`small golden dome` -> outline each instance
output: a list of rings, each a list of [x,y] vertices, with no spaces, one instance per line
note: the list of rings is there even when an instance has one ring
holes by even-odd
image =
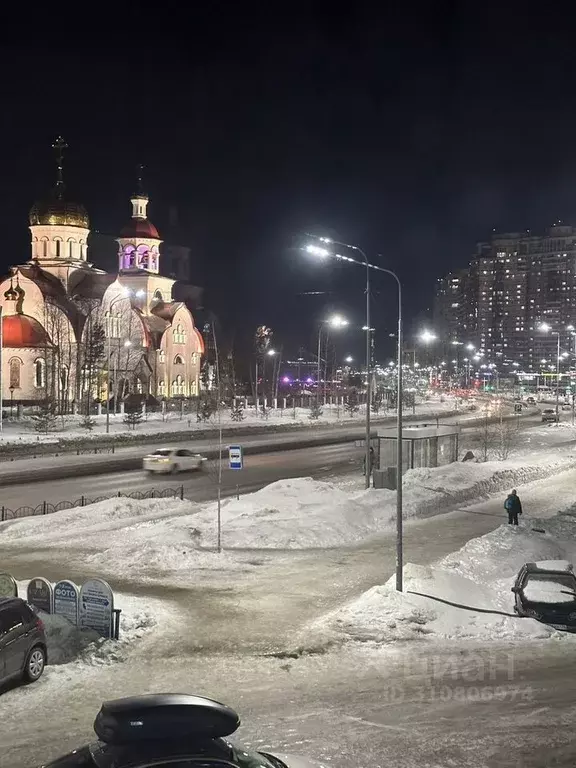
[[[36,202],[30,210],[29,217],[30,225],[63,225],[79,227],[89,229],[89,219],[88,214],[83,205],[63,200],[64,199],[53,198],[52,200]]]

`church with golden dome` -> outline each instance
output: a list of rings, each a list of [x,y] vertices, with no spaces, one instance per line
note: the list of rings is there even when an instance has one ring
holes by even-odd
[[[67,197],[63,177],[63,154],[66,144],[60,137],[54,144],[57,163],[56,183],[49,198],[33,205],[30,211],[31,259],[13,268],[0,285],[0,305],[2,309],[2,396],[4,402],[26,405],[48,402],[64,413],[75,410],[84,402],[120,402],[132,393],[159,400],[197,396],[200,388],[200,370],[204,346],[192,314],[185,304],[173,299],[174,279],[161,275],[162,241],[157,229],[148,218],[148,197],[143,190],[141,179],[131,200],[132,217],[118,235],[118,271],[114,275],[103,271],[89,261],[90,222],[86,208]]]

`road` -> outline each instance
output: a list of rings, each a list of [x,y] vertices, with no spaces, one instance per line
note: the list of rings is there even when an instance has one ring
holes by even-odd
[[[83,496],[86,502],[119,493],[147,492],[154,488],[184,488],[185,497],[198,501],[212,500],[216,495],[217,460],[209,460],[202,472],[173,475],[148,475],[140,470],[120,472],[109,472],[104,469],[102,473],[88,476],[7,485],[0,490],[0,504],[12,511],[25,505],[34,508],[43,503],[54,504],[63,501],[80,502]],[[223,460],[223,496],[234,495],[239,484],[240,493],[247,493],[258,489],[267,484],[283,478],[306,476],[321,478],[362,470],[363,449],[351,443],[341,443],[337,444],[276,451],[246,456],[244,469],[238,472],[228,470],[227,458]],[[528,415],[522,418],[523,429],[539,423],[539,416]],[[294,435],[277,435],[281,445],[294,439]],[[462,436],[472,435],[478,427],[463,427]],[[340,441],[343,435],[352,433],[348,430],[334,430]],[[261,443],[264,439],[260,436],[251,440],[248,444]],[[78,457],[60,457],[66,460],[78,461]],[[191,446],[196,450],[202,450],[203,444]],[[142,456],[145,452],[142,448],[135,455]],[[85,461],[95,461],[90,457],[85,457]],[[357,430],[351,432],[357,437]]]
[[[216,495],[217,473],[217,460],[209,460],[201,471],[167,475],[162,474],[150,475],[140,470],[125,472],[108,473],[92,476],[8,486],[0,491],[0,500],[2,505],[12,510],[25,505],[35,507],[45,501],[54,504],[64,500],[75,501],[84,497],[87,504],[89,500],[121,493],[145,492],[154,488],[158,489],[183,487],[185,496],[196,501],[212,500]],[[227,460],[223,460],[223,496],[234,495],[239,485],[241,494],[253,491],[267,484],[283,478],[309,476],[319,478],[356,471],[361,472],[363,449],[355,447],[354,443],[340,444],[246,456],[244,470],[237,471],[229,470]]]
[[[234,574],[228,582],[166,591],[164,601],[176,605],[178,620],[136,643],[122,662],[111,665],[52,668],[37,685],[7,691],[2,698],[0,767],[26,768],[90,738],[93,717],[102,699],[162,689],[204,693],[226,701],[240,710],[244,725],[239,735],[252,745],[309,755],[339,768],[437,767],[541,768],[552,765],[572,768],[576,760],[573,726],[576,718],[576,679],[568,672],[576,660],[576,644],[568,640],[481,646],[478,642],[417,642],[380,647],[368,644],[292,658],[279,658],[277,652],[291,648],[308,622],[391,575],[394,568],[394,536],[387,533],[355,547],[323,551],[275,554],[255,571]],[[457,549],[472,537],[493,529],[502,522],[502,498],[495,498],[470,507],[406,526],[406,560],[425,564]],[[573,501],[576,469],[520,488],[527,513],[549,514]],[[26,564],[21,558],[15,574],[23,578]],[[12,569],[11,557],[2,555],[2,563]],[[146,594],[148,588],[140,583],[138,593]]]

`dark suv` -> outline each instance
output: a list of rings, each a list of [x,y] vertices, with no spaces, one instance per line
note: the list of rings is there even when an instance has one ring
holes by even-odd
[[[43,623],[28,604],[24,600],[14,597],[6,598],[0,596],[0,684],[11,678],[19,677],[29,682],[34,682],[41,676],[47,661],[46,641]]]

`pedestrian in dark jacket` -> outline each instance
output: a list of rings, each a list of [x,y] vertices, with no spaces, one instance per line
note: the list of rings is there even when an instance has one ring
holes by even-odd
[[[514,488],[504,502],[504,507],[508,513],[508,525],[518,525],[518,515],[522,515],[522,506],[516,490]]]

